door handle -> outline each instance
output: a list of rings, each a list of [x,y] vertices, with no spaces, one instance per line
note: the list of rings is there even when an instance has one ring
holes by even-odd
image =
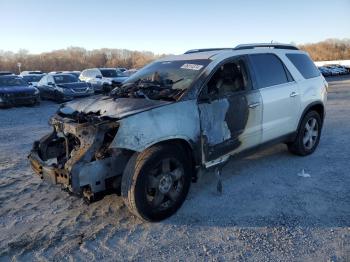
[[[258,102],[254,103],[253,103],[249,105],[250,106],[248,107],[253,109],[259,106],[261,104]]]
[[[293,91],[290,95],[290,97],[293,97],[298,96],[298,93],[294,92]]]

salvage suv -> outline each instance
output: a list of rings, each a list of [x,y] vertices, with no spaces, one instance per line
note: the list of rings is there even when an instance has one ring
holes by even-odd
[[[307,54],[290,45],[274,44],[251,44],[229,49],[215,49],[191,50],[182,55],[163,58],[148,65],[133,75],[119,89],[114,89],[109,96],[101,96],[72,102],[62,105],[50,121],[53,131],[35,143],[29,157],[32,168],[42,178],[56,184],[61,184],[65,189],[89,199],[93,199],[106,190],[119,191],[131,212],[145,221],[158,221],[168,217],[177,211],[184,201],[189,190],[191,182],[196,180],[198,171],[202,168],[219,167],[233,155],[267,144],[281,142],[286,144],[291,153],[303,156],[313,153],[319,143],[324,119],[328,85]]]

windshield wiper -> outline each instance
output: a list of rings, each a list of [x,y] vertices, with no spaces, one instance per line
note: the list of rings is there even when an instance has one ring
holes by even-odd
[[[184,78],[181,78],[177,80],[172,83],[172,85],[176,84],[184,80]]]

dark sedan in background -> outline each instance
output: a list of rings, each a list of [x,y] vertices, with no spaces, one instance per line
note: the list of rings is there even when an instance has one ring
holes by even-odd
[[[21,77],[10,75],[6,75],[4,76],[0,76],[0,107],[9,107],[19,105],[32,105],[40,103],[40,99],[39,92],[37,88],[31,86],[25,81]]]
[[[33,86],[36,87],[37,87],[38,83],[44,75],[45,74],[27,74],[29,75],[24,75],[22,76],[23,80],[27,82],[28,84]]]
[[[63,73],[59,74],[49,74],[43,77],[39,82],[37,87],[40,91],[40,95],[42,99],[47,99],[54,100],[58,102],[62,102],[71,100],[77,97],[82,97],[89,96],[94,94],[94,90],[91,85],[85,82],[81,82],[77,77],[71,74],[66,74]]]

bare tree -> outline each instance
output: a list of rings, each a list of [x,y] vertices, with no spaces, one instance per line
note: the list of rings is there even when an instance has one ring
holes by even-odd
[[[320,42],[317,43],[300,45],[299,48],[308,52],[315,62],[316,61],[339,60],[346,60],[350,59],[350,39],[338,40],[340,39],[327,39],[327,40]]]
[[[124,49],[98,49],[90,51],[79,47],[69,47],[69,48],[38,54],[29,54],[28,50],[22,49],[15,53],[0,50],[0,70],[9,70],[13,72],[18,72],[17,63],[20,62],[22,66],[22,70],[40,70],[45,72],[54,71],[77,70],[82,70],[87,68],[100,67],[116,67],[139,68],[152,61],[162,56],[156,55],[150,52],[144,52],[132,51]]]

